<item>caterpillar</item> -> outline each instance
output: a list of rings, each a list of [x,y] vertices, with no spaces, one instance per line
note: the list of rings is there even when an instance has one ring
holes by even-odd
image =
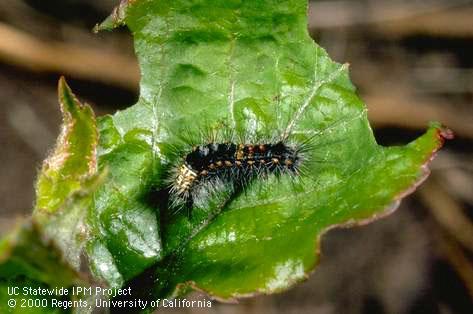
[[[204,129],[196,134],[190,131],[183,131],[188,137],[181,137],[180,144],[172,149],[174,157],[168,168],[165,182],[166,186],[168,205],[176,212],[183,207],[187,207],[189,213],[194,204],[198,207],[207,206],[206,202],[211,194],[218,193],[231,193],[243,190],[254,180],[264,179],[271,175],[288,175],[295,180],[313,174],[314,169],[323,165],[338,164],[339,160],[336,154],[336,150],[332,148],[331,153],[319,148],[329,145],[343,144],[347,139],[338,135],[327,137],[323,134],[333,131],[337,126],[350,120],[343,117],[338,120],[332,121],[320,129],[300,134],[292,130],[292,122],[282,133],[280,129],[274,130],[273,134],[266,135],[250,134],[239,135],[224,125],[219,128]],[[197,138],[201,139],[197,142],[193,141]]]
[[[280,141],[275,143],[261,143],[257,144],[239,143],[219,143],[215,142],[194,146],[190,152],[185,155],[180,164],[175,168],[171,183],[171,200],[174,207],[178,207],[184,204],[188,205],[192,203],[198,189],[214,184],[218,181],[232,184],[237,187],[243,187],[256,177],[266,176],[270,174],[284,174],[297,175],[300,171],[303,158],[303,150],[299,147]]]

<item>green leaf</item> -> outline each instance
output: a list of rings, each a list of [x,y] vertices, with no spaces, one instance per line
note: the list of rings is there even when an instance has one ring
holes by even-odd
[[[125,23],[133,34],[142,74],[140,100],[132,108],[100,119],[99,167],[108,167],[111,174],[95,196],[95,202],[88,219],[94,237],[87,248],[94,272],[112,286],[118,287],[128,282],[141,297],[153,299],[185,292],[190,288],[205,290],[215,297],[224,299],[280,291],[307,277],[318,261],[320,235],[334,226],[362,224],[387,214],[396,208],[400,200],[427,176],[427,163],[449,133],[435,124],[421,137],[407,146],[386,148],[377,145],[368,122],[366,109],[349,78],[348,67],[331,61],[326,52],[312,41],[307,31],[307,0],[260,0],[190,1],[137,0],[122,2],[109,19],[97,28],[111,28]],[[310,140],[312,149],[307,153],[307,170],[295,180],[287,177],[254,180],[244,193],[234,193],[230,187],[225,187],[194,205],[190,216],[183,211],[172,216],[162,191],[168,178],[168,169],[177,165],[183,156],[176,156],[175,149],[191,149],[185,141],[204,144],[209,140],[200,135],[210,130],[221,134],[232,133],[246,139],[287,138],[300,143]]]
[[[70,264],[76,269],[80,269],[80,256],[85,243],[89,236],[89,229],[85,220],[88,210],[91,205],[93,193],[102,182],[105,176],[105,170],[100,176],[97,172],[97,156],[98,132],[94,114],[90,106],[81,104],[67,85],[64,78],[60,78],[58,86],[59,101],[63,118],[63,125],[54,151],[44,162],[36,184],[37,199],[33,217],[42,226],[42,231],[48,238],[53,239]]]
[[[89,106],[80,104],[73,94],[62,77],[58,87],[60,107],[63,114],[63,126],[54,151],[44,163],[37,182],[37,201],[33,216],[0,242],[0,313],[54,313],[71,312],[71,308],[65,309],[51,306],[51,299],[59,299],[65,301],[72,300],[79,297],[70,295],[65,297],[55,295],[43,297],[27,295],[9,296],[7,287],[45,288],[69,288],[75,285],[86,286],[92,284],[80,271],[84,245],[89,236],[89,230],[85,220],[88,210],[91,205],[93,194],[104,179],[106,172],[97,173],[96,156],[98,133],[93,112]],[[35,303],[29,308],[21,307],[21,299],[28,299],[32,302],[38,302],[48,299],[48,305]],[[7,299],[17,299],[17,307],[7,307]],[[79,313],[87,313],[87,309],[74,309]]]
[[[96,157],[96,150],[98,137],[94,114],[90,106],[81,104],[75,97],[66,83],[64,78],[61,78],[58,87],[59,101],[63,118],[63,123],[61,133],[57,141],[56,147],[52,155],[45,160],[36,184],[36,199],[35,214],[39,212],[54,213],[62,206],[73,193],[81,190],[81,185],[89,177],[96,173],[97,164]]]
[[[61,309],[54,309],[49,301],[55,296],[49,296],[41,297],[22,293],[23,288],[32,289],[40,288],[69,287],[80,282],[77,272],[68,265],[63,259],[59,250],[53,243],[45,238],[41,231],[41,227],[36,223],[30,220],[22,225],[0,242],[0,313],[62,313]],[[23,300],[33,300],[49,299],[48,304],[44,306],[21,307]],[[13,296],[8,294],[8,288],[13,288],[20,287],[19,295]],[[17,304],[13,307],[9,307],[7,302],[11,299],[15,299]]]
[[[28,221],[22,225],[6,238],[2,240],[0,255],[0,278],[5,279],[12,279],[24,276],[32,280],[52,286],[70,286],[78,276],[72,268],[67,267],[54,244],[44,238],[38,225],[34,222]]]

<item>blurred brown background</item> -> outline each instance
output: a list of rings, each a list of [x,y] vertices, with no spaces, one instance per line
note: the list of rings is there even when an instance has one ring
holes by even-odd
[[[405,143],[421,134],[431,119],[441,121],[455,131],[456,139],[450,142],[433,163],[431,177],[416,193],[404,201],[399,210],[388,218],[361,228],[331,231],[324,239],[321,265],[308,281],[282,294],[244,300],[238,305],[223,305],[215,302],[211,310],[185,309],[170,311],[182,313],[315,313],[319,314],[346,313],[473,313],[473,73],[473,1],[449,0],[431,0],[421,1],[387,0],[329,1],[311,1],[309,29],[312,35],[338,62],[350,62],[352,79],[369,108],[369,115],[379,142],[386,145]],[[137,98],[139,71],[134,57],[131,37],[125,29],[96,35],[91,33],[94,24],[107,16],[118,0],[13,0],[0,3],[0,234],[7,233],[19,216],[29,215],[33,200],[33,183],[40,164],[53,144],[58,133],[60,117],[56,96],[56,85],[59,75],[64,74],[76,94],[91,104],[98,115],[110,113],[133,104]],[[193,294],[192,298],[203,299],[203,295]]]

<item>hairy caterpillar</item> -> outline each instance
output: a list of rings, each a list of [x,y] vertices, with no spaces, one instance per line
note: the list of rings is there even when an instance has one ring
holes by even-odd
[[[323,164],[327,165],[337,163],[337,151],[332,148],[330,153],[323,149],[318,149],[326,146],[340,144],[347,139],[331,133],[341,124],[351,121],[344,117],[327,124],[318,130],[302,133],[294,132],[292,122],[284,131],[274,130],[273,135],[261,137],[255,134],[243,135],[236,134],[224,125],[220,129],[216,128],[209,129],[199,134],[185,131],[181,133],[189,135],[189,138],[181,138],[183,146],[174,148],[175,161],[170,166],[166,181],[168,185],[167,190],[171,208],[178,210],[183,207],[191,208],[193,204],[204,204],[211,194],[222,191],[228,193],[226,188],[230,187],[230,193],[240,190],[244,190],[253,180],[265,179],[270,175],[288,175],[295,179],[300,178],[304,175],[312,175],[315,168],[319,168]],[[333,134],[329,137],[324,136],[325,132]],[[194,142],[194,138],[201,138],[198,142]],[[324,154],[322,158],[317,157],[320,153]],[[344,133],[346,128],[341,128]]]
[[[184,156],[180,165],[175,168],[171,183],[171,200],[174,207],[178,207],[184,204],[192,203],[198,190],[219,182],[230,183],[237,187],[243,187],[254,178],[264,177],[270,174],[286,174],[295,175],[299,174],[303,157],[303,148],[280,141],[274,143],[260,143],[256,144],[240,143],[219,143],[213,142],[193,147],[191,151]]]

